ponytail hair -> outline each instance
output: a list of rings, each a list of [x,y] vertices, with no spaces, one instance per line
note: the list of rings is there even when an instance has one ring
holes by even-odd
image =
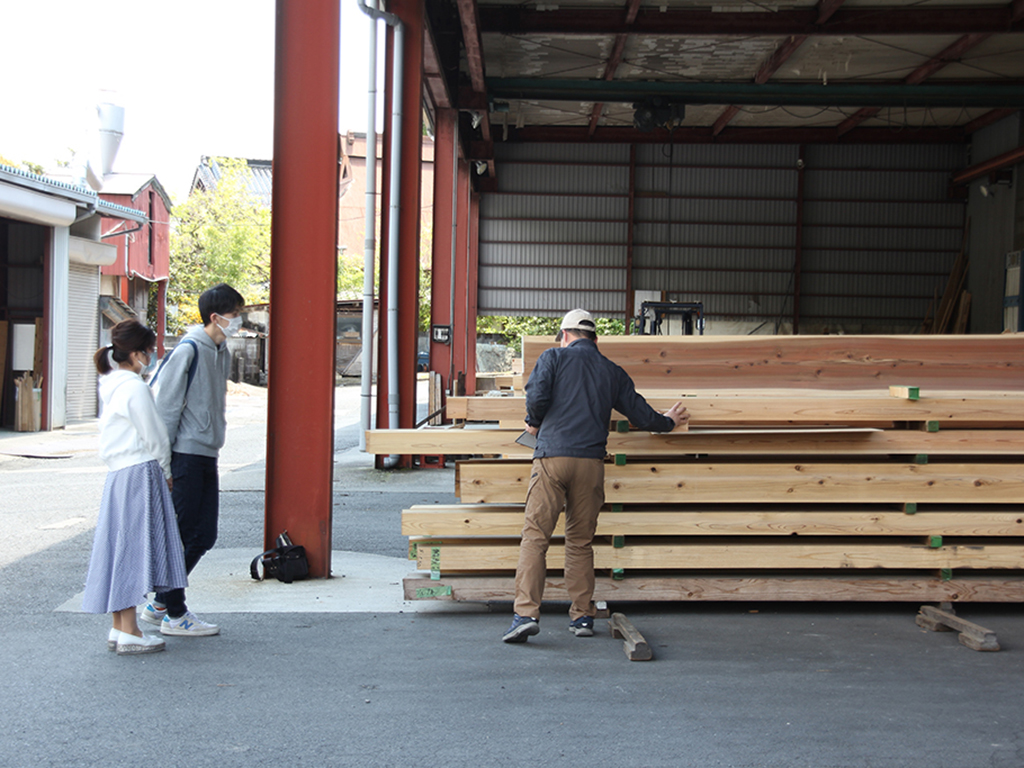
[[[116,324],[111,330],[111,344],[100,348],[94,355],[94,363],[98,373],[102,375],[110,372],[113,368],[112,361],[119,364],[128,360],[132,352],[142,351],[147,352],[153,347],[156,341],[156,333],[134,319],[127,319]]]

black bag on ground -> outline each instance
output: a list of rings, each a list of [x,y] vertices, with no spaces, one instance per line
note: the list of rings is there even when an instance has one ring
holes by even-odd
[[[257,566],[262,564],[263,570],[262,579],[275,578],[285,583],[289,583],[306,578],[309,573],[308,563],[305,552],[304,547],[300,545],[293,545],[285,530],[277,539],[277,547],[262,553],[254,558],[250,565],[250,574],[253,579],[262,580]]]

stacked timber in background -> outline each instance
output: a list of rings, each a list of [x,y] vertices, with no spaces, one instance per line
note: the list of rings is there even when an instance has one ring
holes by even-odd
[[[1021,601],[1024,594],[1024,337],[1004,335],[960,337],[610,337],[599,340],[602,352],[625,368],[654,407],[664,409],[682,397],[692,415],[690,431],[659,435],[626,430],[622,422],[612,423],[606,472],[606,501],[595,543],[595,566],[599,571],[597,600],[830,600]],[[421,573],[406,580],[406,597],[487,600],[511,599],[531,459],[514,440],[521,430],[524,405],[521,397],[449,398],[448,417],[466,421],[463,429],[374,432],[368,439],[369,450],[379,453],[501,454],[503,459],[459,462],[456,469],[458,505],[405,509],[402,524]],[[554,540],[549,555],[548,599],[565,599],[561,540]],[[525,377],[550,340],[528,338],[524,344]],[[891,396],[891,385],[920,388],[899,390]]]

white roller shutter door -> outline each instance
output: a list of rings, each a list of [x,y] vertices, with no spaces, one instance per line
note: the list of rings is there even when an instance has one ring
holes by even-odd
[[[98,306],[100,271],[98,267],[71,263],[69,267],[69,296],[68,369],[66,402],[68,423],[96,417],[97,413],[97,376],[92,357],[99,345],[98,336],[99,319]]]

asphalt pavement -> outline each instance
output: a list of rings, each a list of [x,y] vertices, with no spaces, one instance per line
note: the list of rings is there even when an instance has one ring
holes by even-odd
[[[544,606],[540,634],[521,646],[499,642],[512,614],[510,604],[466,605],[402,601],[401,577],[412,570],[398,523],[406,505],[453,502],[453,469],[379,472],[358,448],[358,387],[341,387],[336,395],[333,578],[291,585],[252,582],[247,565],[262,543],[265,392],[236,386],[229,395],[229,437],[221,458],[221,522],[219,543],[190,576],[189,604],[201,616],[222,625],[220,636],[167,639],[167,653],[122,658],[105,650],[108,617],[80,613],[80,599],[105,471],[96,454],[96,422],[38,435],[0,433],[0,766],[124,766],[150,763],[198,766],[515,766],[532,765],[904,768],[1022,768],[1024,762],[1024,616],[1019,606],[968,605],[959,614],[996,631],[1004,650],[982,654],[959,645],[955,633],[931,633],[916,626],[912,604],[637,604],[612,606],[627,613],[655,649],[653,662],[630,662],[600,619],[595,638],[577,638],[567,631],[566,604]]]

